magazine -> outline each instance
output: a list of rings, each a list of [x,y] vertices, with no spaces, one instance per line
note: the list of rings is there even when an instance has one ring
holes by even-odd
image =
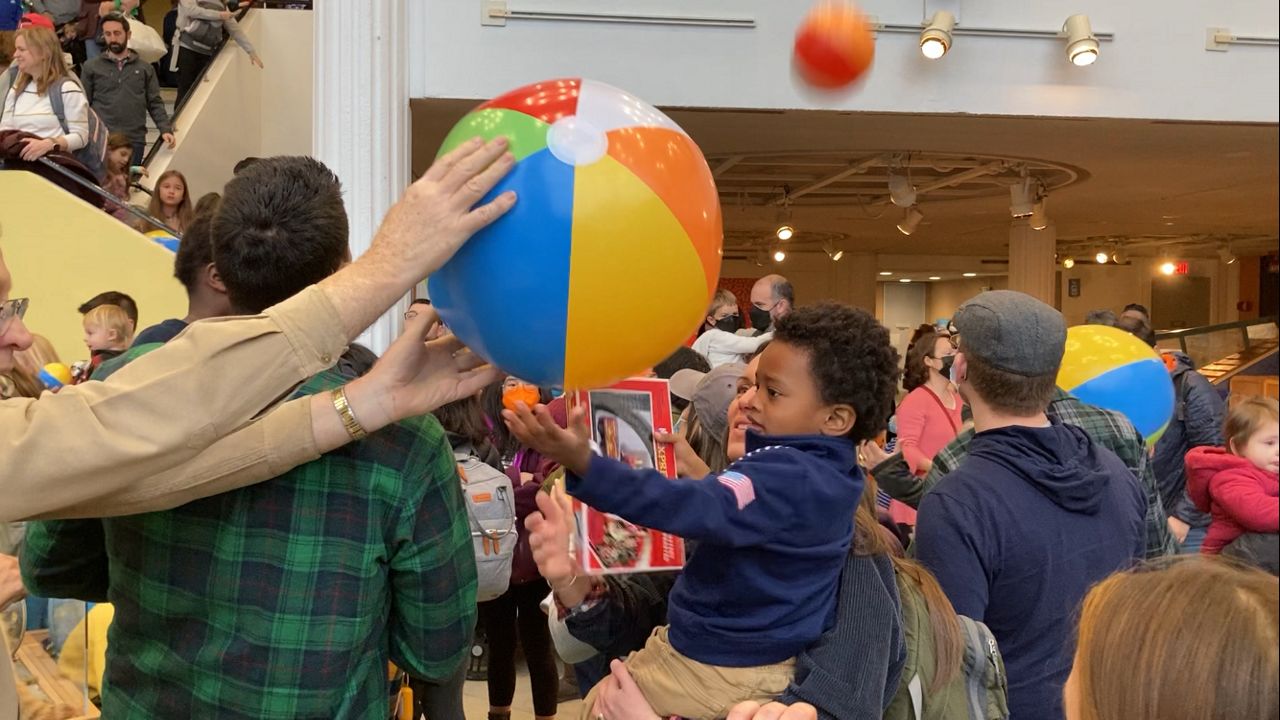
[[[668,382],[662,379],[632,378],[604,389],[575,392],[571,399],[572,404],[585,409],[593,441],[602,455],[618,460],[632,467],[653,469],[669,478],[677,478],[674,449],[670,445],[657,443],[654,438],[657,433],[670,433],[673,426]],[[684,567],[684,541],[677,536],[636,525],[616,515],[595,510],[575,499],[573,503],[576,528],[575,544],[582,571],[590,575],[618,574],[675,570]]]

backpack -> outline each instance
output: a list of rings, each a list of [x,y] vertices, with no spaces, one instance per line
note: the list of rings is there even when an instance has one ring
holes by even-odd
[[[466,504],[478,575],[477,600],[482,602],[494,599],[506,592],[510,584],[513,558],[517,540],[515,501],[513,484],[508,476],[480,460],[470,446],[464,445],[454,450]]]
[[[182,38],[200,52],[204,54],[212,54],[223,40],[223,22],[219,20],[211,20],[191,18],[187,25],[180,29]],[[227,9],[226,5],[218,0],[198,0],[197,5],[202,9],[220,12]]]
[[[964,656],[959,673],[943,687],[933,692],[929,691],[933,674],[934,650],[927,609],[922,591],[912,579],[895,569],[901,605],[903,630],[907,654],[897,691],[883,717],[888,720],[1003,720],[1009,717],[1007,698],[1007,680],[1003,660],[992,632],[982,623],[962,615],[957,615],[964,640]]]
[[[88,105],[86,95],[86,106],[88,118],[87,142],[84,147],[70,153],[100,181],[105,177],[106,166],[105,162],[108,138],[108,129],[94,109]],[[70,77],[65,79],[56,92],[50,91],[48,96],[52,110],[61,125],[64,135],[71,133],[66,118],[62,89],[68,81],[84,89],[78,79]],[[7,103],[7,98],[16,80],[18,69],[15,63],[9,70],[2,100],[0,100],[0,114]]]

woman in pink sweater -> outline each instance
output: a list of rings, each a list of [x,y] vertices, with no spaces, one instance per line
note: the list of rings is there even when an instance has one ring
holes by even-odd
[[[948,336],[926,331],[908,350],[904,372],[903,385],[909,392],[896,410],[897,444],[912,473],[922,477],[930,470],[934,455],[957,435],[961,427],[963,401],[953,387],[949,377],[955,350]],[[914,510],[896,501],[889,510],[895,521],[915,525]]]

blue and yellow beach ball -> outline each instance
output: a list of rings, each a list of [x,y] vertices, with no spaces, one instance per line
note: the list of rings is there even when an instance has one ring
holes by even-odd
[[[1058,387],[1084,402],[1118,412],[1126,416],[1143,436],[1149,446],[1154,444],[1164,432],[1173,414],[1175,397],[1172,381],[1161,357],[1155,350],[1128,332],[1112,327],[1097,325],[1081,325],[1068,329],[1064,356],[1057,380]]]
[[[477,234],[428,281],[428,294],[445,322],[472,350],[509,373],[539,385],[580,389],[599,387],[644,370],[671,354],[698,326],[718,283],[722,244],[721,210],[712,173],[695,142],[668,116],[627,92],[588,79],[565,78],[528,85],[482,104],[460,120],[445,139],[440,155],[475,137],[507,137],[517,164],[484,201],[508,189],[517,192],[517,204],[507,215]]]

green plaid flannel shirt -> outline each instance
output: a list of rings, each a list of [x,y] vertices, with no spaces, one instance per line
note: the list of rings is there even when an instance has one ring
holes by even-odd
[[[1087,404],[1058,389],[1046,412],[1049,418],[1084,429],[1093,441],[1107,448],[1117,455],[1139,480],[1146,497],[1146,526],[1147,530],[1146,557],[1151,558],[1176,554],[1176,547],[1167,526],[1167,515],[1159,494],[1151,462],[1142,438],[1130,421],[1119,413]],[[934,456],[932,467],[924,479],[919,494],[920,498],[930,490],[947,474],[955,470],[967,454],[969,445],[975,433],[970,425]]]
[[[415,676],[440,681],[455,671],[468,652],[476,615],[476,572],[466,513],[452,450],[438,421],[426,415],[393,425],[270,481],[195,502],[170,511],[103,520],[32,522],[22,563],[31,592],[42,596],[108,598],[115,606],[103,692],[104,717],[386,718],[388,711],[387,659]],[[299,396],[329,391],[349,380],[332,370],[317,375],[298,391]]]

